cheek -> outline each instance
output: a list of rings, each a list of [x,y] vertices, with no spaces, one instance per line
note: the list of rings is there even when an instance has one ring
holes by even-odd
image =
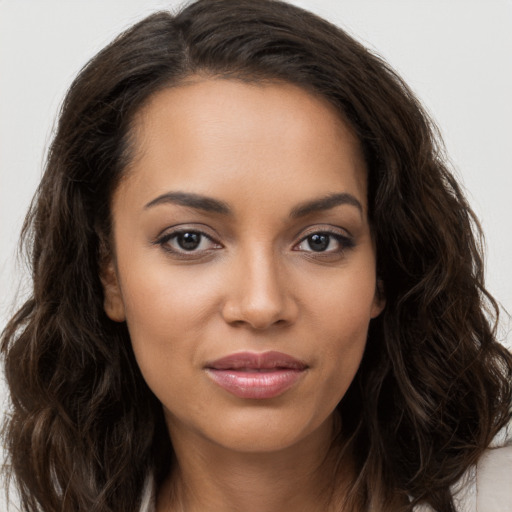
[[[360,337],[356,334],[367,330],[370,319],[374,316],[376,303],[376,279],[374,269],[374,260],[370,254],[356,265],[348,268],[336,269],[329,275],[322,275],[321,279],[314,276],[306,286],[301,286],[300,296],[308,297],[307,301],[309,306],[305,309],[310,309],[319,323],[318,328],[323,328],[335,334],[350,337],[348,333],[353,333],[356,340]]]
[[[188,268],[161,263],[141,262],[136,269],[132,264],[130,269],[120,273],[124,278],[122,282],[122,293],[126,311],[128,325],[133,330],[146,330],[154,334],[156,339],[165,338],[177,332],[186,333],[199,327],[203,321],[206,311],[211,312],[215,299],[213,291],[216,287],[219,280],[218,274],[198,266],[192,271]]]
[[[323,366],[325,383],[324,387],[328,393],[344,393],[350,384],[360,364],[366,344],[369,324],[375,311],[375,278],[373,273],[367,270],[372,266],[362,267],[361,272],[340,273],[329,280],[324,281],[322,290],[317,289],[315,294],[311,296],[309,312],[311,318],[307,319],[310,324],[312,333],[317,333],[317,337],[315,350],[317,359]]]
[[[197,268],[195,272],[160,262],[151,263],[132,257],[129,262],[119,261],[119,273],[122,278],[121,285],[127,323],[135,356],[146,381],[155,393],[163,381],[169,383],[172,376],[172,387],[179,385],[180,378],[187,370],[196,366],[200,360],[200,343],[201,335],[210,319],[214,317],[215,301],[214,293],[216,274]]]
[[[322,343],[319,343],[317,353],[324,365],[325,371],[326,384],[341,383],[343,388],[347,388],[359,367],[366,344],[369,321],[369,316],[351,315],[349,308],[343,312],[333,313],[328,326],[324,326]]]

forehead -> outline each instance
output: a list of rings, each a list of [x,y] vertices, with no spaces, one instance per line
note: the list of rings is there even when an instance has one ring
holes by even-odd
[[[249,195],[271,195],[274,189],[286,183],[288,196],[301,200],[306,191],[313,196],[351,188],[359,193],[361,202],[366,203],[366,170],[359,141],[334,107],[324,99],[292,84],[280,82],[266,82],[250,83],[234,80],[214,79],[197,79],[176,87],[165,89],[154,95],[135,117],[134,126],[135,157],[128,171],[128,182],[137,182],[139,191],[145,191],[148,200],[166,188],[174,188],[212,195],[223,195],[233,189]]]

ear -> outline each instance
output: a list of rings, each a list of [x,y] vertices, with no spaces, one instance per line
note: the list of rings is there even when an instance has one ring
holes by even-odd
[[[375,318],[381,314],[385,307],[386,303],[384,288],[384,284],[382,279],[378,278],[376,282],[376,287],[373,304],[372,303],[371,318]]]
[[[104,294],[104,311],[110,319],[116,322],[122,322],[126,320],[125,309],[115,265],[111,258],[109,260],[101,271],[100,278],[102,283]]]

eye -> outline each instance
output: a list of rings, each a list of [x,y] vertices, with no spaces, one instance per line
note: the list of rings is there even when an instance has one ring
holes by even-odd
[[[221,246],[205,233],[195,230],[179,230],[164,235],[155,242],[163,247],[166,251],[180,255],[199,255],[211,250],[220,248]]]
[[[308,235],[300,241],[295,250],[320,253],[339,253],[354,246],[353,242],[350,238],[339,233],[327,232],[315,232]]]

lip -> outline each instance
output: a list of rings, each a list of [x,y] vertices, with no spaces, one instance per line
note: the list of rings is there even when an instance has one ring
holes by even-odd
[[[262,353],[245,352],[235,353],[208,363],[204,367],[208,376],[223,389],[240,398],[257,399],[267,399],[279,396],[296,384],[304,374],[308,367],[305,363],[289,355],[279,352],[271,351]]]

